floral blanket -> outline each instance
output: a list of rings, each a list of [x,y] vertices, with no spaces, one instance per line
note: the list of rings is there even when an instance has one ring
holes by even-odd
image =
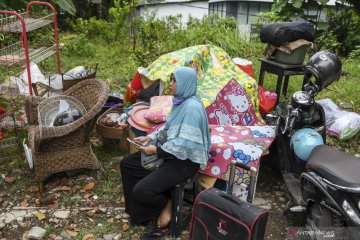
[[[198,45],[172,52],[161,56],[146,68],[139,68],[138,72],[153,81],[160,79],[164,82],[166,88],[167,84],[170,80],[170,76],[176,68],[183,66],[188,66],[193,68],[197,72],[198,78],[198,89],[197,93],[204,104],[205,108],[211,105],[216,99],[219,93],[228,83],[231,80],[237,81],[240,87],[245,90],[247,97],[252,104],[254,113],[256,118],[254,122],[264,122],[260,115],[259,110],[258,89],[256,80],[248,75],[235,64],[224,50],[216,46],[210,45]]]

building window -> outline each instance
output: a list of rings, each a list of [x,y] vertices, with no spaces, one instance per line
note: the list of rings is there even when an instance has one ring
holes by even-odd
[[[245,1],[247,2],[241,1],[237,2],[231,1],[225,1],[221,2],[217,2],[209,3],[209,15],[217,14],[218,16],[225,17],[234,17],[238,19],[238,24],[251,24],[255,16],[261,12],[267,12],[271,11],[271,7],[272,3],[262,2],[253,2]]]
[[[213,15],[214,13],[214,5],[215,4],[211,3],[209,5],[209,15]]]
[[[209,3],[209,15],[213,15],[216,14],[221,17],[226,17],[226,3],[224,2],[216,2],[214,3]]]
[[[257,2],[250,2],[246,1],[248,2],[238,2],[238,6],[237,11],[238,9],[237,15],[238,15],[237,19],[239,24],[251,24],[255,17],[255,16],[261,12],[267,12],[271,11],[271,3]]]

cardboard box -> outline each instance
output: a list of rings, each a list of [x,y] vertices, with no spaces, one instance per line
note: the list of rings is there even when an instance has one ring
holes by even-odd
[[[276,50],[274,53],[275,60],[278,62],[286,64],[298,65],[303,64],[307,50],[310,46],[311,45],[303,45],[297,48],[289,54],[279,50]]]

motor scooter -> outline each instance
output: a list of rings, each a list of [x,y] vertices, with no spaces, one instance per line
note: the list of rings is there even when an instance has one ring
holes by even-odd
[[[360,239],[360,158],[358,158],[325,145],[326,139],[325,113],[321,105],[317,104],[314,99],[315,95],[323,89],[339,79],[341,72],[341,63],[337,56],[327,51],[320,51],[310,58],[304,69],[304,82],[302,90],[294,93],[288,106],[280,103],[276,106],[276,114],[267,116],[267,120],[271,119],[276,121],[276,135],[277,163],[280,169],[290,200],[288,204],[288,212],[307,213],[307,228],[312,231],[332,230],[331,239]],[[322,236],[314,234],[312,239],[323,239]]]

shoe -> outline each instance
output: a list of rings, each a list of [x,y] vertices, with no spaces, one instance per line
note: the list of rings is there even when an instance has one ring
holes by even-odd
[[[162,239],[168,235],[170,231],[169,226],[161,227],[157,227],[157,225],[154,229],[149,232],[144,233],[141,237],[140,240],[158,240]]]

